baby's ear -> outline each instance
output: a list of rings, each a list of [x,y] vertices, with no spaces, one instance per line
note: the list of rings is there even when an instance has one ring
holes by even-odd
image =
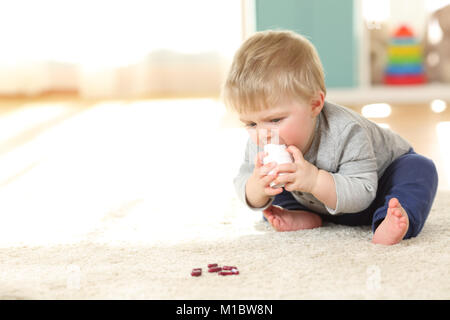
[[[324,93],[321,91],[320,91],[310,100],[312,111],[314,116],[317,116],[321,111],[323,107],[324,101]]]

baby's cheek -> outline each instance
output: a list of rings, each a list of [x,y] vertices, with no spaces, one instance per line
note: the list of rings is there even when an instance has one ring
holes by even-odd
[[[299,143],[299,140],[301,140],[301,137],[299,133],[294,130],[290,130],[289,128],[280,128],[279,132],[280,138],[280,143],[287,144],[285,145],[290,145],[294,144],[295,145]]]

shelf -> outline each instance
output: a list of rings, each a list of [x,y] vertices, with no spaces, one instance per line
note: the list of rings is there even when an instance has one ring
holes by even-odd
[[[396,86],[378,86],[354,88],[336,88],[327,90],[327,95],[326,99],[336,103],[349,104],[382,103],[380,102],[391,103],[428,103],[435,99],[440,99],[449,102],[450,100],[450,84],[428,84],[426,85]]]

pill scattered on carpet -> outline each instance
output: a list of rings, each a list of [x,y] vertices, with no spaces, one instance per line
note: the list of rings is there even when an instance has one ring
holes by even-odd
[[[219,267],[217,263],[207,264],[208,268],[208,272],[211,273],[216,273],[216,271],[218,275],[226,276],[227,275],[239,275],[239,272],[236,266],[227,266]],[[200,268],[194,268],[193,270],[192,268],[191,276],[199,277],[202,273],[202,269]]]

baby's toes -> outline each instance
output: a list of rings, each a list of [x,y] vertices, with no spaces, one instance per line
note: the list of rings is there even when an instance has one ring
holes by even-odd
[[[279,218],[280,217],[272,216],[271,222],[270,222],[272,226],[273,226],[275,230],[279,231],[279,230],[281,226],[281,222]]]
[[[408,223],[408,219],[405,217],[403,216],[399,218],[398,221],[400,223],[408,224],[406,223]]]
[[[387,216],[393,216],[393,210],[395,209],[391,208],[388,208],[387,211]]]
[[[274,218],[275,217],[271,214],[264,214],[264,215],[269,223],[272,224],[272,222]]]
[[[392,212],[392,213],[394,216],[399,218],[403,216],[401,210],[396,208],[397,209],[393,209]]]
[[[267,216],[267,219],[270,224],[274,228],[275,228],[277,231],[279,227],[280,229],[280,220],[278,216],[272,214],[272,215]]]
[[[389,202],[389,208],[399,208],[400,206],[400,204],[397,198],[391,198]]]
[[[273,206],[269,206],[269,207],[263,210],[263,214],[266,216],[272,215],[273,213],[273,211],[272,211],[274,207]]]

